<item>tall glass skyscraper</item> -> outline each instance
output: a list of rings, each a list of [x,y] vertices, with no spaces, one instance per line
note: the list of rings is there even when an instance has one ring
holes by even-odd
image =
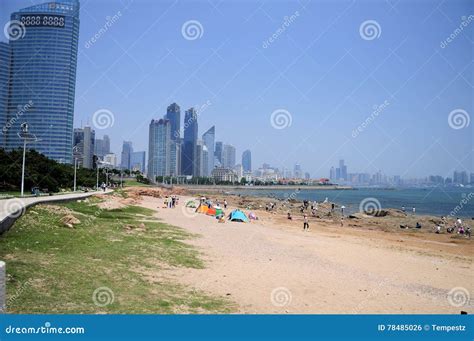
[[[171,129],[171,139],[174,140],[179,140],[180,136],[180,108],[178,104],[174,103],[173,103],[167,107],[167,112],[164,118],[170,121]]]
[[[169,120],[160,119],[158,120],[152,120],[149,127],[149,149],[148,170],[147,175],[150,180],[155,181],[156,176],[170,176],[170,145],[171,125]]]
[[[182,175],[191,175],[195,174],[196,149],[198,137],[198,130],[197,113],[194,108],[190,108],[185,112],[184,135],[183,147],[182,156]]]
[[[203,172],[202,176],[210,176],[212,171],[214,168],[214,161],[215,161],[214,157],[215,135],[215,126],[213,126],[205,132],[202,136],[203,143],[206,148],[208,154],[207,161],[207,165],[203,169],[207,170]]]
[[[6,133],[9,128],[6,124],[7,116],[7,103],[9,86],[10,64],[10,48],[8,44],[0,41],[0,130],[0,148],[4,148],[6,140]]]
[[[251,155],[251,151],[249,150],[245,150],[242,155],[242,163],[243,171],[246,172],[251,172],[252,170]]]
[[[27,7],[11,14],[10,31],[14,31],[14,26],[19,30],[20,34],[10,38],[9,44],[11,52],[10,86],[7,107],[7,121],[13,121],[12,118],[17,117],[18,108],[23,107],[28,103],[32,103],[30,107],[22,113],[20,118],[16,119],[6,136],[6,149],[21,148],[22,142],[17,135],[23,122],[27,122],[31,131],[41,140],[28,146],[53,159],[61,162],[72,163],[73,131],[73,121],[78,43],[79,27],[79,0],[60,0]]]

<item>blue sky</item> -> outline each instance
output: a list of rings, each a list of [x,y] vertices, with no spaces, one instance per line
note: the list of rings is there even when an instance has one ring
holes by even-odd
[[[208,104],[199,117],[199,134],[203,133],[212,125],[216,126],[217,139],[237,146],[238,161],[244,149],[252,149],[254,167],[265,162],[275,166],[292,168],[296,161],[314,176],[327,176],[331,165],[336,165],[339,158],[345,158],[349,172],[374,172],[380,169],[389,175],[412,177],[433,174],[451,176],[454,169],[474,172],[474,121],[466,127],[466,119],[473,120],[473,63],[474,21],[468,17],[474,14],[473,1],[338,1],[164,1],[140,0],[130,1],[82,0],[81,5],[81,21],[75,111],[75,126],[91,122],[93,113],[100,109],[110,110],[114,116],[114,126],[96,131],[98,136],[110,135],[114,152],[120,153],[122,140],[132,140],[135,150],[147,150],[149,120],[163,116],[168,104],[176,101],[183,110]],[[0,17],[3,27],[12,11],[44,1],[1,0]],[[182,33],[183,24],[191,19],[200,22],[202,35],[194,40],[185,39]],[[291,119],[291,125],[276,130],[270,119],[275,110]],[[119,11],[121,15],[90,47],[86,43]],[[375,30],[375,37],[360,29],[368,20]],[[461,121],[447,121],[452,111]],[[454,38],[442,47],[441,43],[453,34]],[[464,22],[468,22],[461,32],[454,33]],[[293,16],[290,24],[284,26],[285,18]],[[268,40],[274,33],[276,38],[268,45]],[[374,115],[374,105],[382,108]]]

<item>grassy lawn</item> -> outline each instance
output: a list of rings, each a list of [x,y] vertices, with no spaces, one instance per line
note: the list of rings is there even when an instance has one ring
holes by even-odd
[[[193,237],[181,229],[161,223],[151,216],[153,211],[135,206],[111,210],[100,209],[97,205],[98,199],[91,198],[89,202],[75,202],[51,206],[35,206],[17,221],[10,231],[0,236],[0,258],[7,263],[7,310],[11,313],[208,313],[231,312],[233,304],[224,298],[211,297],[203,293],[176,283],[166,277],[164,269],[174,267],[203,268],[204,264],[199,257],[199,253],[183,241]],[[74,217],[82,221],[73,228],[66,227],[60,220],[72,212]]]

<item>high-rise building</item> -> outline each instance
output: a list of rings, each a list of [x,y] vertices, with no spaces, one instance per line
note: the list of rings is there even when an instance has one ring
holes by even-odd
[[[209,177],[210,176],[215,163],[213,162],[215,161],[214,157],[215,137],[215,126],[213,126],[205,132],[202,136],[203,143],[206,148],[206,150],[208,154],[207,160],[207,164],[205,168],[206,171],[201,175]]]
[[[172,176],[176,176],[180,175],[181,171],[181,152],[182,140],[180,137],[179,139],[170,141],[170,175]]]
[[[167,111],[164,117],[164,119],[166,119],[170,121],[171,129],[171,140],[179,140],[180,138],[180,108],[178,104],[174,103],[172,103],[167,107]]]
[[[339,179],[347,180],[347,167],[344,163],[344,161],[342,158],[339,162],[339,166],[340,172]]]
[[[203,176],[207,173],[208,159],[208,153],[207,148],[202,140],[198,140],[196,146],[196,150],[194,162],[193,172],[193,176],[200,177],[198,176]]]
[[[148,170],[147,175],[150,180],[155,181],[157,176],[168,176],[172,174],[170,169],[171,165],[170,154],[171,138],[171,124],[169,120],[163,119],[152,120],[149,127],[149,137]]]
[[[103,162],[109,165],[114,168],[117,166],[117,158],[116,154],[112,153],[111,153],[104,155],[104,159]]]
[[[332,180],[336,180],[337,179],[336,174],[335,168],[333,167],[331,167],[330,170],[329,178]]]
[[[233,169],[236,163],[235,164],[236,156],[236,152],[235,147],[229,144],[225,144],[223,145],[222,158],[222,166],[226,168]]]
[[[294,167],[294,171],[293,172],[294,178],[301,179],[303,178],[303,174],[302,169],[300,164],[296,163]]]
[[[468,175],[466,171],[454,171],[453,176],[453,183],[465,185],[469,183]]]
[[[184,134],[182,156],[182,160],[181,164],[182,168],[182,175],[192,175],[196,173],[195,167],[196,151],[198,136],[198,130],[197,113],[194,108],[189,108],[185,113]]]
[[[130,170],[131,168],[131,154],[133,153],[133,149],[132,142],[130,141],[123,141],[123,143],[121,155],[121,168],[125,170]]]
[[[146,152],[144,151],[139,151],[137,152],[132,152],[130,159],[130,169],[133,171],[138,171],[142,173],[142,174],[145,173]]]
[[[94,168],[94,155],[95,135],[95,131],[91,129],[92,128],[87,126],[83,128],[78,128],[74,129],[74,144],[73,153],[74,157],[78,162],[78,166],[90,169]]]
[[[110,139],[108,135],[104,135],[102,139],[96,139],[95,144],[95,154],[99,159],[103,160],[103,159],[105,155],[110,153]]]
[[[28,145],[49,158],[62,162],[71,163],[73,151],[73,123],[77,59],[79,32],[79,0],[63,0],[43,3],[25,8],[11,14],[10,28],[20,22],[21,26],[16,36],[10,36],[9,44],[11,52],[10,67],[10,82],[7,109],[7,121],[11,120],[17,116],[18,108],[23,106],[27,103],[32,103],[31,107],[22,113],[21,119],[15,120],[6,135],[6,149],[20,148],[23,144],[17,134],[20,130],[20,125],[24,122],[28,123],[30,131],[41,139]]]
[[[252,172],[252,166],[251,155],[251,151],[249,150],[245,150],[242,154],[242,164],[243,170],[245,173]]]
[[[222,166],[223,145],[223,142],[219,141],[216,141],[218,142],[215,142],[215,150],[214,152],[215,164],[219,166],[219,167]]]
[[[10,69],[10,48],[8,44],[0,41],[0,130],[0,148],[4,148],[6,141],[6,132],[11,128],[7,124],[7,105],[9,85]]]

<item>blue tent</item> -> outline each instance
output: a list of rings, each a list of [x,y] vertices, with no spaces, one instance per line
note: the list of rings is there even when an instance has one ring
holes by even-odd
[[[235,210],[231,212],[230,215],[229,219],[232,221],[244,222],[248,222],[248,219],[244,212],[243,212],[240,210]]]

